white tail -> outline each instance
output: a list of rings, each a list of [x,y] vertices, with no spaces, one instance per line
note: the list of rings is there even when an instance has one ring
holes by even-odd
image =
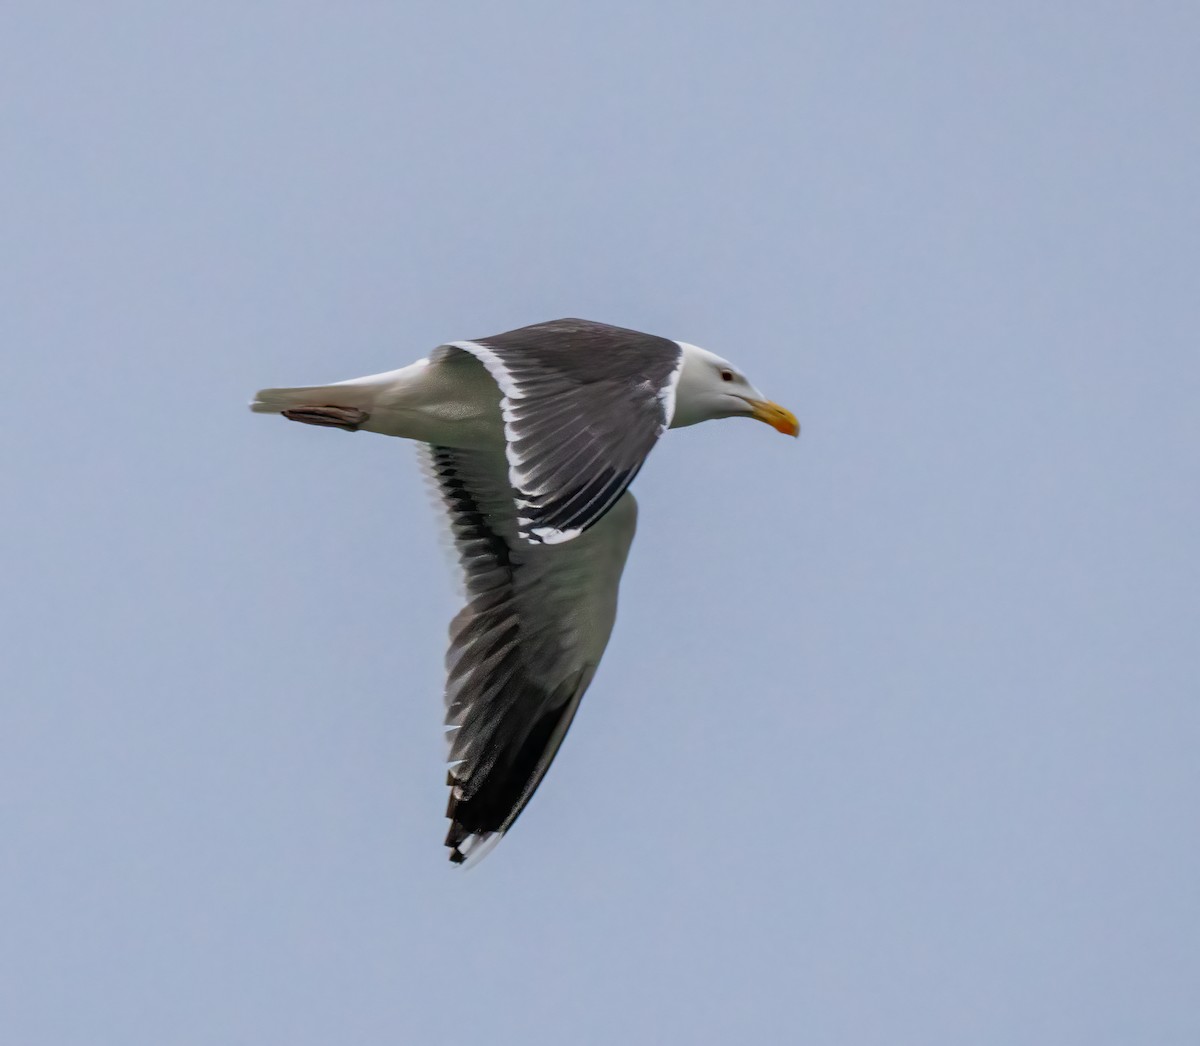
[[[249,405],[252,411],[262,413],[280,413],[285,410],[305,406],[331,406],[355,408],[370,412],[375,408],[379,394],[395,382],[402,371],[391,371],[327,385],[319,385],[264,389],[257,392],[254,401]]]

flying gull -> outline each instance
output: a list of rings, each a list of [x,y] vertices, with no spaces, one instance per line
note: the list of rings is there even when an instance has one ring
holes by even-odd
[[[664,430],[727,417],[754,417],[793,437],[800,431],[794,414],[764,398],[730,362],[693,345],[592,321],[563,318],[480,339],[446,343],[409,367],[329,385],[261,390],[251,409],[314,425],[402,437],[417,441],[444,508],[465,580],[466,604],[450,624],[445,703],[450,766],[447,846],[454,863],[480,856],[512,826],[551,764],[603,654],[615,620],[618,584],[636,527],[637,505],[628,487]]]

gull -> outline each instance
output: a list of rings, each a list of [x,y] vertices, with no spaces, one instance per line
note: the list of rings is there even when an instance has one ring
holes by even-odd
[[[444,700],[450,767],[447,775],[450,861],[459,864],[478,859],[507,833],[544,777],[596,672],[616,618],[618,586],[636,527],[637,505],[628,487],[665,430],[731,417],[755,418],[790,436],[800,434],[794,414],[765,398],[731,362],[694,345],[593,321],[561,318],[474,340],[449,342],[405,368],[332,384],[260,390],[250,408],[305,424],[400,437],[417,442],[449,523],[464,582],[466,603],[450,624]]]

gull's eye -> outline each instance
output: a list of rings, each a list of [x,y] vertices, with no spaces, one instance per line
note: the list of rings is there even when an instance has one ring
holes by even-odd
[[[734,375],[732,371],[728,369],[722,369],[719,374],[723,382],[732,382],[734,379]]]

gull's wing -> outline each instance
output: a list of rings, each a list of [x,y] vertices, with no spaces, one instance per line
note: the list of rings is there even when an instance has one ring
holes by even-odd
[[[448,816],[452,822],[446,841],[453,862],[462,863],[490,839],[497,842],[524,808],[552,762],[606,646],[615,618],[618,585],[636,526],[636,501],[627,492],[596,526],[564,545],[537,545],[521,540],[506,461],[501,451],[472,451],[430,446],[427,463],[447,513],[465,580],[467,604],[452,621],[447,655],[446,720],[450,752]]]
[[[671,421],[682,356],[679,342],[589,321],[567,319],[534,325],[484,339],[442,345],[434,355],[465,351],[480,360],[501,389],[509,483],[516,493],[516,531],[526,543],[555,544],[572,540],[596,523],[620,498]]]

